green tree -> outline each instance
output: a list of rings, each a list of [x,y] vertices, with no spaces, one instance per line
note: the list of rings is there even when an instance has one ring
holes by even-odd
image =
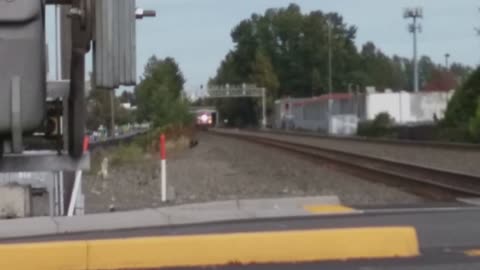
[[[400,90],[406,90],[411,88],[409,82],[409,76],[407,72],[407,70],[411,70],[406,68],[409,66],[410,62],[408,59],[403,58],[396,55],[395,54],[392,58],[391,62],[392,66],[392,89],[399,91]]]
[[[480,96],[480,67],[476,69],[466,81],[454,94],[448,105],[443,123],[444,125],[452,127],[456,127],[465,128],[468,124],[470,120],[476,113],[478,105],[478,99]]]
[[[353,75],[357,63],[351,61],[357,54],[354,42],[356,28],[345,23],[340,15],[335,13],[325,14],[319,11],[304,15],[298,5],[292,4],[285,8],[273,9],[266,10],[264,14],[254,14],[249,18],[242,21],[232,30],[231,36],[236,48],[229,52],[218,68],[216,76],[210,81],[214,84],[227,84],[256,83],[268,89],[269,104],[272,104],[274,99],[285,96],[301,97],[312,94],[312,90],[322,93],[321,85],[328,85],[328,70],[327,66],[328,52],[328,20],[332,25],[332,45],[335,63],[333,81],[334,88],[339,91],[352,81]],[[225,109],[220,113],[225,117],[229,116],[244,124],[253,124],[258,118],[258,105],[256,99],[238,99],[216,101],[217,107]]]
[[[252,81],[256,83],[259,87],[264,87],[268,90],[268,94],[272,96],[277,96],[277,92],[279,87],[279,82],[276,74],[273,69],[270,59],[263,54],[259,50],[256,54],[255,62],[253,68]]]
[[[452,63],[450,66],[450,72],[454,74],[458,85],[460,85],[464,83],[472,72],[473,72],[474,69],[471,67],[458,63]]]
[[[318,95],[319,94],[323,94],[323,90],[322,92],[323,86],[323,82],[318,68],[314,68],[312,72],[312,96]]]
[[[480,140],[480,97],[477,102],[477,107],[475,115],[470,119],[469,124],[469,130],[472,137],[474,141],[479,142]]]
[[[88,130],[97,130],[102,124],[105,128],[109,126],[110,116],[110,91],[102,89],[92,89],[89,94],[89,96],[87,99],[87,115],[86,126]]]
[[[363,45],[360,55],[363,69],[366,74],[366,81],[362,82],[368,85],[377,87],[378,89],[382,90],[386,88],[391,88],[393,83],[393,66],[391,60],[384,54],[371,42],[367,42],[367,43]]]
[[[158,59],[153,55],[146,64],[144,74],[141,81],[134,91],[137,104],[137,117],[139,121],[147,121],[151,122],[158,127],[173,123],[184,124],[190,120],[190,115],[188,112],[188,102],[183,99],[183,88],[185,80],[181,71],[178,65],[173,58]]]
[[[323,94],[329,84],[329,49],[331,49],[333,61],[332,70],[333,92],[346,92],[349,85],[366,86],[374,86],[378,89],[411,90],[413,85],[413,65],[410,59],[397,56],[390,57],[377,48],[373,42],[366,43],[359,53],[355,44],[357,29],[354,25],[349,25],[339,13],[325,13],[319,10],[305,14],[297,4],[290,4],[285,8],[269,8],[262,14],[255,13],[235,26],[230,35],[235,46],[225,57],[217,70],[216,76],[210,80],[214,84],[226,84],[257,83],[261,85],[268,85],[270,99],[272,100],[288,96],[293,97],[305,97],[314,94]],[[214,102],[223,110],[221,115],[232,117],[243,123],[253,123],[257,118],[258,107],[256,100],[246,99],[244,100],[223,100]],[[421,79],[424,85],[430,82],[436,72],[444,68],[434,63],[429,57],[424,56],[419,60]],[[455,67],[459,73],[464,73],[463,69]]]
[[[257,51],[253,68],[253,72],[251,80],[253,82],[258,86],[266,88],[267,108],[267,112],[271,112],[273,108],[273,105],[275,98],[278,94],[279,83],[278,78],[276,74],[273,69],[270,59],[266,56],[260,51]],[[255,109],[260,115],[261,105],[261,101],[257,98],[257,105]]]
[[[135,98],[135,94],[133,92],[125,90],[126,91],[123,91],[119,98],[119,101],[122,103],[129,103],[133,106],[137,105],[136,104]]]
[[[418,60],[419,76],[420,85],[423,89],[429,81],[431,81],[436,71],[442,69],[441,67],[437,65],[432,61],[430,57],[426,56],[423,56]]]
[[[111,97],[112,91],[103,89],[94,89],[89,93],[89,97],[87,99],[87,120],[86,125],[88,130],[94,130],[98,129],[101,125],[105,127],[110,127],[112,112],[111,105]],[[132,112],[126,109],[121,106],[121,102],[119,97],[113,96],[113,105],[115,117],[115,125],[123,125],[135,122],[134,116]]]

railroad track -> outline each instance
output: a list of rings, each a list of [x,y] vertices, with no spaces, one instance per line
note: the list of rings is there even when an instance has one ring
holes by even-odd
[[[281,149],[314,159],[323,161],[332,166],[341,170],[369,180],[380,181],[401,188],[428,198],[441,200],[450,199],[454,199],[458,197],[480,197],[480,177],[460,172],[441,169],[402,162],[394,160],[347,152],[339,150],[329,149],[289,139],[281,138],[281,136],[260,132],[214,130],[210,132],[220,135],[237,138]]]
[[[398,139],[366,138],[368,137],[354,136],[333,136],[311,132],[303,131],[291,131],[270,129],[266,130],[248,129],[248,131],[265,133],[269,134],[273,134],[295,136],[316,138],[318,139],[334,141],[343,141],[350,142],[367,143],[381,145],[394,145],[414,147],[423,147],[428,148],[452,150],[467,151],[480,151],[480,144],[466,143],[454,143],[431,141],[418,141]]]

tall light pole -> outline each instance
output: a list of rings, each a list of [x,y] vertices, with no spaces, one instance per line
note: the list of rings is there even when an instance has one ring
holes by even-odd
[[[332,30],[333,26],[331,22],[327,19],[328,35],[328,89],[329,87],[328,92],[329,93],[328,100],[328,120],[327,118],[328,124],[328,132],[326,133],[330,133],[331,129],[332,104],[332,99],[331,101],[333,89],[332,74],[332,57],[333,59],[332,50]]]
[[[116,136],[115,125],[115,89],[111,89],[113,90],[109,90],[110,94],[110,123],[111,137],[115,137]]]
[[[445,55],[445,66],[448,71],[449,68],[449,61],[450,55],[451,54],[447,53]]]
[[[414,92],[419,92],[419,76],[417,56],[417,33],[421,31],[421,24],[417,21],[423,17],[423,12],[422,8],[416,7],[418,8],[409,8],[405,9],[404,14],[404,19],[412,19],[413,21],[408,27],[409,32],[413,33],[413,61],[414,69],[413,73],[414,82],[413,84]]]
[[[331,95],[333,91],[332,74],[332,30],[332,26],[330,22],[327,22],[328,32],[328,79],[329,91],[329,95]]]

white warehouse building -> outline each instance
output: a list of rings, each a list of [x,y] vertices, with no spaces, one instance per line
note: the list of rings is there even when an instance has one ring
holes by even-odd
[[[368,120],[372,120],[380,113],[387,112],[394,119],[397,124],[406,125],[425,123],[432,123],[437,119],[442,119],[446,110],[449,101],[453,94],[454,90],[446,92],[424,92],[412,93],[403,91],[399,92],[387,92],[383,93],[373,92],[362,94],[335,93],[335,94],[309,98],[287,98],[275,101],[275,111],[272,124],[274,128],[289,129],[296,129],[320,131],[338,135],[350,135],[355,133],[358,122]],[[331,107],[329,112],[329,101]],[[330,113],[332,117],[328,117]]]

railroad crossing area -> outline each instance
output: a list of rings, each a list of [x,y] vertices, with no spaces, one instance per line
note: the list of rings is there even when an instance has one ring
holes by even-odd
[[[437,204],[476,205],[480,196],[479,180],[480,170],[476,162],[480,157],[480,150],[477,145],[402,141],[353,137],[335,137],[303,132],[293,132],[270,130],[211,129],[197,132],[190,140],[198,142],[189,146],[188,138],[173,139],[167,138],[167,143],[170,147],[167,163],[168,167],[166,189],[160,181],[161,171],[157,156],[145,156],[137,155],[120,164],[115,165],[117,157],[111,157],[108,176],[104,176],[104,163],[108,164],[108,158],[99,158],[109,145],[93,147],[90,154],[94,157],[91,170],[83,175],[81,212],[87,214],[124,211],[220,201],[321,196],[333,196],[339,199],[339,204],[357,209],[370,208],[382,208],[394,206],[406,207]],[[52,215],[48,208],[52,193],[47,187],[50,180],[41,175],[37,182],[33,181],[32,190],[34,196],[16,205],[16,209],[29,206],[35,210],[42,204],[47,204],[33,216]],[[31,216],[20,213],[11,217]],[[165,190],[168,200],[161,197]],[[58,201],[52,205],[62,205]]]
[[[150,165],[144,157],[139,163],[131,161],[110,169],[108,178],[98,174],[95,164],[97,151],[106,151],[99,146],[91,150],[93,172],[85,174],[82,189],[85,195],[85,214],[69,217],[47,216],[0,220],[0,269],[195,269],[213,267],[224,269],[274,269],[310,269],[327,266],[333,269],[363,269],[373,267],[441,265],[451,266],[451,262],[472,265],[479,263],[480,232],[478,226],[480,209],[477,205],[479,169],[474,162],[480,155],[478,148],[470,145],[426,143],[367,139],[355,137],[332,137],[309,133],[267,130],[203,129],[192,136],[198,144],[185,147],[174,147],[173,139],[169,139],[167,183],[170,193],[167,202],[163,202],[157,160]]]

